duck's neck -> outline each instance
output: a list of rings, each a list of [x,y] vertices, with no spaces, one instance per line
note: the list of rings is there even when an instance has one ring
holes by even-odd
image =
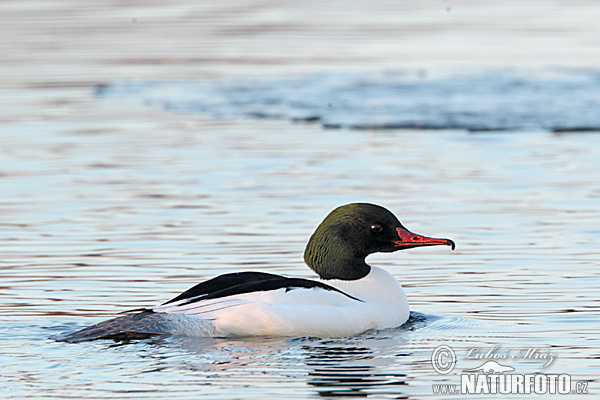
[[[304,255],[304,259],[307,265],[323,279],[357,280],[362,278],[369,274],[371,268],[365,261],[365,256],[353,255],[351,250],[339,245],[335,246],[331,243],[311,239],[306,248]]]

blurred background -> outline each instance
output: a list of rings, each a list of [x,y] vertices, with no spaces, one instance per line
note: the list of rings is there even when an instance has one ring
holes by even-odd
[[[464,359],[469,347],[519,349],[532,346],[555,351],[557,359],[546,369],[524,359],[511,364],[518,372],[568,373],[597,393],[599,252],[600,199],[600,7],[593,1],[338,1],[83,1],[1,1],[0,10],[0,312],[2,316],[0,392],[3,398],[256,398],[327,397],[432,398],[432,383],[458,383],[459,369],[479,366]],[[356,201],[375,202],[392,210],[409,229],[425,235],[451,237],[458,244],[455,252],[434,248],[371,256],[370,262],[388,269],[402,283],[420,322],[409,327],[344,339],[283,339],[227,340],[174,338],[119,346],[101,342],[73,346],[54,342],[51,336],[104,320],[121,311],[160,303],[201,281],[225,272],[255,270],[312,278],[302,259],[303,248],[314,228],[334,206]],[[434,373],[429,361],[432,349],[443,342],[453,344],[459,358],[457,372],[444,376]]]

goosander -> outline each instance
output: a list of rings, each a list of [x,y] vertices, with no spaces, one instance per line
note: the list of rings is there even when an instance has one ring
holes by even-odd
[[[364,260],[368,255],[378,252],[390,252],[417,247],[447,245],[454,249],[456,244],[450,239],[432,238],[409,232],[389,210],[377,205],[366,203],[354,203],[338,207],[325,218],[310,238],[304,254],[305,263],[320,277],[321,281],[288,277],[260,272],[244,272],[224,274],[199,284],[168,301],[154,307],[133,310],[124,315],[57,338],[61,341],[76,342],[105,338],[126,339],[160,334],[213,337],[270,336],[287,336],[340,337],[353,336],[369,330],[398,327],[408,320],[409,314],[409,303],[401,286],[391,274],[380,268],[368,265]]]

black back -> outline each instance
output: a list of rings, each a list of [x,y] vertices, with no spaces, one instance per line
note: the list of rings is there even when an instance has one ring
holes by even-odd
[[[307,279],[297,278],[289,278],[273,274],[258,272],[240,272],[221,275],[192,287],[176,297],[164,303],[165,305],[171,303],[182,300],[189,299],[181,304],[183,305],[205,300],[221,298],[238,294],[275,290],[283,288],[287,291],[299,288],[319,288],[340,293],[354,300],[362,301],[336,288],[321,282]]]

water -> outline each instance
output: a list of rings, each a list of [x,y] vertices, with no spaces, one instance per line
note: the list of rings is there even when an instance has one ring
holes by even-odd
[[[488,70],[431,78],[422,71],[410,71],[351,74],[337,72],[288,77],[210,80],[202,82],[137,81],[98,86],[96,96],[105,99],[139,98],[144,103],[175,112],[191,112],[210,115],[221,118],[249,118],[283,119],[295,122],[318,122],[325,128],[338,128],[371,130],[408,129],[456,129],[472,131],[543,130],[554,132],[571,132],[600,131],[600,73],[593,71],[547,69],[530,71]]]
[[[0,61],[3,76],[0,113],[0,311],[3,322],[0,332],[0,394],[5,399],[236,398],[307,398],[311,397],[434,398],[432,383],[458,383],[460,371],[482,364],[466,358],[469,350],[540,348],[557,354],[546,369],[539,360],[511,359],[504,362],[520,373],[568,373],[598,395],[599,327],[598,311],[600,212],[600,134],[575,128],[597,129],[597,17],[597,9],[584,1],[567,9],[530,0],[505,7],[440,2],[439,9],[401,3],[342,7],[239,2],[235,6],[192,2],[172,7],[19,3],[2,3],[4,56]],[[252,269],[291,276],[312,277],[302,261],[302,250],[313,229],[332,208],[351,201],[370,201],[389,207],[409,229],[427,235],[453,238],[458,249],[428,248],[371,256],[368,261],[389,270],[404,286],[414,313],[411,325],[349,338],[289,338],[215,339],[160,337],[125,343],[102,341],[73,345],[52,341],[52,336],[110,318],[120,311],[156,304],[216,274]],[[433,349],[442,344],[453,346],[459,362],[448,376],[435,373],[430,360]],[[448,45],[465,57],[468,73],[438,69]],[[416,104],[438,101],[427,113],[407,116],[407,84]],[[310,93],[306,115],[293,102],[297,85]],[[469,94],[461,103],[440,101],[439,97],[453,91]],[[414,36],[402,41],[389,30],[403,27]],[[431,117],[435,130],[411,129]],[[324,103],[343,97],[349,101],[347,111],[336,101],[333,108]],[[240,107],[239,93],[258,100]],[[460,49],[454,38],[469,38],[470,46]],[[381,88],[383,109],[377,112],[376,94]],[[340,17],[340,26],[331,26],[332,15]],[[361,97],[367,100],[365,109],[355,106]],[[482,101],[475,88],[489,93]],[[505,69],[512,56],[520,62]],[[517,113],[525,103],[530,113]]]

